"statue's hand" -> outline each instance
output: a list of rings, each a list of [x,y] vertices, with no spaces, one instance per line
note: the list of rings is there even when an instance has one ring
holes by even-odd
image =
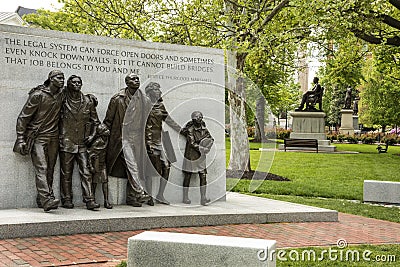
[[[16,152],[22,155],[26,155],[28,154],[27,147],[26,143],[24,141],[19,143],[15,146],[14,152]]]
[[[188,134],[187,128],[181,128],[181,131],[180,129],[179,134],[185,137],[186,138]]]
[[[90,173],[94,174],[96,171],[94,167],[91,165],[93,164],[89,164],[88,168],[89,168]]]
[[[146,150],[148,154],[153,154],[154,152],[153,148],[150,144],[146,144]]]
[[[95,137],[95,135],[91,135],[89,136],[84,139],[84,143],[88,146],[92,143]]]
[[[210,148],[202,146],[199,146],[199,150],[201,154],[208,154],[210,152]]]

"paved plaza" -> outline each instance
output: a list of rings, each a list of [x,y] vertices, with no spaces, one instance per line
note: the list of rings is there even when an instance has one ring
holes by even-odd
[[[239,223],[185,227],[156,227],[151,231],[158,231],[223,236],[229,236],[277,240],[277,248],[288,248],[312,246],[335,246],[338,240],[345,240],[349,245],[364,244],[400,244],[400,224],[352,215],[332,212],[322,209],[289,203],[230,193],[227,197],[227,202],[218,202],[206,207],[185,208],[179,207],[158,205],[151,207],[134,208],[126,206],[115,207],[114,214],[110,211],[110,218],[123,211],[117,212],[119,208],[125,212],[129,208],[134,215],[142,214],[149,215],[152,209],[165,209],[164,214],[177,208],[183,210],[192,216],[186,218],[194,219],[194,214],[202,213],[207,217],[207,213],[218,210],[223,213],[223,206],[232,210],[226,214],[238,213],[242,208],[242,216],[254,219],[260,218],[267,219],[264,213],[269,210],[272,214],[281,212],[280,217],[274,216],[270,218],[284,218],[282,212],[285,210],[287,218],[296,219],[296,222],[279,222],[269,223],[263,222],[247,223],[243,221]],[[122,260],[127,259],[127,242],[128,238],[146,230],[130,230],[128,231],[109,231],[94,233],[90,233],[44,236],[35,236],[33,232],[31,237],[0,239],[0,266],[98,266],[102,267],[115,266]],[[78,216],[82,212],[91,216],[99,216],[107,212],[104,208],[98,212],[89,212],[83,209],[65,210],[61,208],[57,211],[62,215],[66,212],[75,212],[74,222],[79,222],[87,228],[92,225]],[[338,220],[323,221],[310,221],[311,217],[305,217],[300,214],[307,211],[310,213],[319,212],[326,218],[331,219],[336,215]],[[55,213],[44,213],[39,209],[30,209],[32,221],[39,220],[31,214],[58,217]],[[246,202],[240,209],[233,207],[236,202]],[[256,207],[252,207],[251,203],[257,203]],[[256,216],[255,211],[263,211]],[[22,220],[18,215],[14,220]],[[214,222],[218,222],[219,218],[214,218]],[[303,222],[298,219],[309,219]],[[267,208],[262,206],[268,202]],[[315,218],[322,218],[318,214]],[[3,224],[6,219],[2,217]],[[223,221],[232,216],[227,216]],[[131,222],[128,218],[127,225]],[[161,220],[159,217],[153,220]]]
[[[276,240],[278,248],[314,246],[334,246],[339,239],[347,241],[349,245],[364,244],[400,244],[400,224],[352,215],[339,213],[339,222],[274,223],[262,224],[241,224],[214,226],[171,228],[152,229],[152,231],[159,231],[202,234],[206,235],[229,236],[269,239]],[[80,234],[61,236],[22,238],[0,240],[0,266],[73,266],[92,267],[96,266],[103,267],[115,266],[122,260],[127,259],[127,242],[128,238],[144,231],[138,230],[136,231],[112,232],[92,234]]]

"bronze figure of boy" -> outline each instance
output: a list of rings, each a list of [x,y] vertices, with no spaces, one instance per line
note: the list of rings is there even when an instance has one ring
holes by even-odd
[[[183,166],[184,179],[183,184],[183,203],[187,204],[191,204],[191,201],[188,197],[189,186],[191,177],[193,173],[198,173],[200,180],[200,187],[201,205],[205,205],[210,202],[206,195],[206,189],[207,183],[206,176],[207,172],[206,165],[206,155],[210,150],[213,144],[214,140],[207,128],[203,119],[203,114],[199,111],[194,111],[191,115],[192,121],[188,122],[182,131],[182,134],[186,136],[187,140],[185,148]]]
[[[90,145],[88,149],[89,159],[89,168],[93,176],[92,179],[92,187],[93,195],[95,195],[97,184],[101,184],[103,193],[104,201],[104,207],[108,209],[113,209],[109,199],[108,177],[106,167],[106,149],[108,144],[108,140],[110,133],[107,127],[104,123],[97,126],[95,138]]]

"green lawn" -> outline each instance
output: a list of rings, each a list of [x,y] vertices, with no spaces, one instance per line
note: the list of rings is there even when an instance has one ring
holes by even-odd
[[[400,146],[389,146],[388,153],[378,154],[376,150],[376,145],[352,144],[335,144],[338,151],[355,151],[359,154],[349,154],[290,152],[278,151],[274,153],[270,151],[264,152],[255,149],[262,144],[251,143],[252,148],[250,151],[252,168],[261,171],[267,171],[290,179],[290,182],[270,181],[256,182],[247,180],[227,179],[227,186],[230,190],[245,193],[252,193],[261,196],[337,210],[343,212],[392,221],[400,222],[400,209],[395,207],[391,208],[370,205],[361,203],[363,196],[363,180],[400,181],[399,169],[400,159]],[[227,146],[227,159],[229,159],[229,146]]]
[[[332,198],[356,200],[362,200],[363,188],[363,180],[400,181],[399,169],[400,157],[393,154],[400,154],[400,147],[389,147],[389,153],[379,154],[376,151],[376,145],[355,145],[337,144],[337,149],[343,151],[358,151],[361,153],[355,154],[340,154],[318,153],[290,152],[275,152],[269,172],[291,179],[291,182],[287,182],[265,181],[254,193],[265,193],[281,195],[309,196],[318,197]],[[251,150],[251,167],[260,171],[268,171],[271,162],[262,162],[263,158],[271,158],[272,152],[263,152],[256,150]],[[248,188],[249,181],[240,181],[235,190],[244,191]],[[227,157],[229,160],[229,149],[227,149]],[[271,154],[268,156],[263,156],[263,154]]]

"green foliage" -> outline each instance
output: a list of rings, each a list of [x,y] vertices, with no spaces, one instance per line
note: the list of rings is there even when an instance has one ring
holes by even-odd
[[[356,94],[356,89],[360,83],[363,77],[361,71],[365,60],[366,52],[365,47],[362,42],[359,41],[354,37],[348,34],[347,38],[337,41],[330,41],[331,49],[329,50],[326,58],[324,67],[321,71],[321,84],[325,87],[325,91],[323,101],[324,110],[327,114],[327,118],[326,121],[327,125],[335,126],[340,125],[341,112],[340,112],[344,105],[344,101],[346,90],[349,86],[353,89],[353,99]]]
[[[363,144],[372,144],[378,141],[379,139],[378,134],[370,133],[366,134],[362,134],[360,138],[360,139]]]
[[[399,88],[400,72],[397,65],[400,63],[395,60],[400,56],[400,48],[376,47],[374,50],[373,56],[368,60],[364,70],[365,79],[360,89],[361,93],[361,99],[360,122],[369,125],[380,125],[383,127],[390,125],[396,125],[400,123],[400,107],[398,104],[400,100],[400,86]]]
[[[337,134],[327,134],[327,139],[331,141],[329,142],[332,142],[336,140],[337,140]]]
[[[58,12],[53,12],[41,9],[39,9],[36,13],[28,14],[23,16],[23,19],[32,27],[39,27],[45,29],[61,31],[67,31],[76,33],[95,34],[96,32],[96,28],[88,23],[87,19],[70,13],[68,10],[61,10]]]
[[[290,132],[291,134],[292,130],[286,130],[282,128],[277,128],[276,131],[276,139],[282,139],[282,140],[286,138],[289,138],[290,136]]]
[[[255,132],[255,128],[254,126],[252,127],[247,127],[247,133],[248,137],[254,138]]]
[[[123,260],[124,261],[122,261],[117,265],[115,266],[118,267],[127,267],[127,262]]]
[[[358,144],[358,137],[355,135],[346,135],[345,140],[346,138],[346,141],[350,144]]]
[[[272,112],[276,115],[280,112],[293,109],[295,104],[298,103],[300,95],[299,90],[299,85],[294,82],[293,75],[291,75],[295,70],[294,65],[293,54],[296,53],[296,47],[294,44],[289,52],[287,48],[287,53],[283,54],[272,55],[272,53],[264,48],[254,48],[247,56],[247,62],[245,66],[245,70],[246,75],[254,84],[258,89],[252,91],[250,86],[247,95],[247,101],[255,102],[257,96],[256,92],[261,92],[265,98]],[[292,55],[288,56],[290,52]]]
[[[246,101],[246,107],[245,105],[246,111],[246,122],[249,127],[251,127],[253,132],[252,135],[247,135],[254,137],[254,133],[255,119],[255,107],[251,104],[254,104],[249,102],[250,101]]]
[[[396,134],[387,134],[382,137],[381,142],[389,145],[393,145],[399,143],[400,143],[400,137]]]
[[[336,141],[341,143],[346,142],[350,144],[356,144],[360,141],[362,137],[357,135],[342,134],[332,133],[327,135],[327,139],[331,141],[332,142]]]
[[[382,44],[399,45],[399,27],[394,23],[389,23],[400,19],[400,11],[388,0],[349,0],[345,1],[329,0],[317,0],[315,1],[303,1],[307,4],[307,8],[300,15],[307,17],[314,21],[313,25],[317,28],[315,35],[315,40],[338,40],[348,38],[349,33],[370,43],[377,44]],[[314,12],[314,16],[310,15],[310,12]]]
[[[31,14],[24,17],[29,24],[47,29],[99,35],[142,40],[150,40],[156,31],[156,23],[154,16],[161,1],[133,1],[111,0],[107,1],[99,0],[60,0],[64,5],[58,12],[42,11],[37,14]],[[159,16],[161,16],[168,11],[161,11]]]

